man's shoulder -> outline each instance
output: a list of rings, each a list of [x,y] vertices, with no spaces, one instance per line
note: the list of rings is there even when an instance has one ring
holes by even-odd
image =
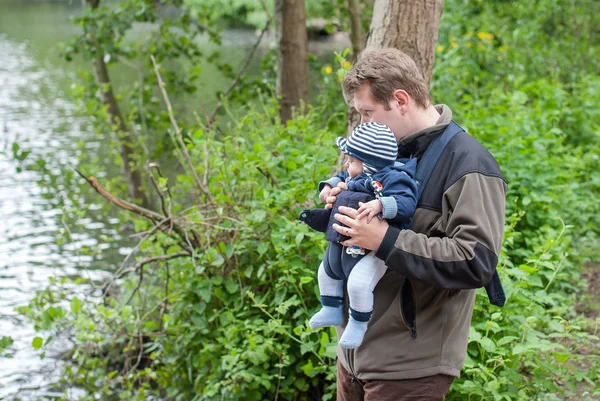
[[[464,131],[454,137],[448,144],[441,156],[439,162],[448,173],[447,185],[450,185],[465,175],[472,173],[478,173],[487,176],[500,178],[504,180],[501,170],[494,156],[476,139]]]

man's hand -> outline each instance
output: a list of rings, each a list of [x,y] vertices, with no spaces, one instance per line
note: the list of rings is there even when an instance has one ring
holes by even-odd
[[[347,189],[347,186],[345,182],[339,182],[336,187],[332,188],[327,197],[326,198],[326,203],[327,203],[325,207],[327,209],[332,209],[334,203],[335,203],[337,195],[344,189]]]
[[[319,200],[324,203],[325,203],[332,189],[332,188],[329,184],[325,184],[324,188],[322,190],[319,195]]]
[[[367,216],[366,223],[370,223],[372,218],[376,216],[383,211],[383,204],[379,199],[375,199],[366,203],[359,202],[359,208],[357,212],[357,219],[360,220],[364,217]]]
[[[377,250],[381,244],[389,226],[385,219],[375,219],[368,223],[364,220],[357,219],[358,213],[356,209],[341,206],[338,213],[333,217],[339,222],[347,226],[347,228],[338,224],[333,224],[333,228],[339,233],[351,237],[350,239],[341,243],[344,246],[352,246],[356,245],[369,250]]]

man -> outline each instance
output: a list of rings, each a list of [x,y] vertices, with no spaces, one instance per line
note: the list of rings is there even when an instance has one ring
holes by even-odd
[[[384,219],[356,219],[356,210],[342,207],[335,218],[345,226],[334,224],[334,230],[351,237],[343,246],[356,245],[374,251],[376,257],[389,268],[374,290],[374,312],[362,345],[355,350],[338,347],[337,392],[340,401],[443,400],[454,378],[459,376],[465,358],[476,288],[484,286],[490,281],[495,271],[503,237],[506,185],[497,163],[490,153],[465,132],[460,132],[449,142],[436,165],[419,201],[411,230],[400,230],[389,226]],[[412,59],[397,49],[366,49],[344,79],[344,92],[351,97],[364,122],[378,122],[390,127],[398,141],[400,157],[421,157],[431,142],[440,135],[451,121],[452,111],[445,105],[434,106],[431,102],[427,85]],[[320,195],[331,206],[343,185],[332,182]],[[338,333],[338,339],[343,332],[343,326]]]

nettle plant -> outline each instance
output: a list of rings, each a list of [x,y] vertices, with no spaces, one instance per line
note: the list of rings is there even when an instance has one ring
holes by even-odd
[[[581,289],[577,251],[583,246],[577,239],[589,235],[597,237],[598,205],[590,200],[597,198],[600,188],[593,172],[600,168],[600,148],[593,142],[576,146],[570,143],[569,136],[598,135],[597,124],[595,133],[582,133],[578,128],[591,117],[587,102],[566,91],[564,86],[554,81],[538,80],[513,91],[494,90],[487,99],[471,103],[461,119],[473,135],[483,142],[497,158],[508,182],[507,221],[504,245],[499,264],[499,269],[508,297],[507,304],[501,309],[488,305],[485,295],[479,294],[473,318],[468,354],[463,377],[453,386],[452,399],[549,399],[560,394],[573,395],[580,381],[592,386],[598,375],[598,360],[584,350],[598,341],[593,322],[575,312],[574,306]],[[590,84],[600,89],[600,80],[586,80],[586,88],[590,91]]]

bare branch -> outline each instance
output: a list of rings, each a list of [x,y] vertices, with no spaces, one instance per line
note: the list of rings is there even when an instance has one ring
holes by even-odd
[[[98,193],[117,206],[133,212],[149,219],[156,223],[160,223],[159,227],[164,233],[167,227],[163,228],[162,226],[165,222],[170,220],[168,217],[166,218],[160,214],[123,200],[111,193],[101,186],[95,177],[88,177],[76,169],[75,171],[89,183]],[[171,227],[179,236],[182,240],[186,238],[187,234],[184,228],[175,222],[171,222]],[[193,247],[199,247],[199,242],[192,242]],[[187,246],[183,244],[179,244],[186,250]]]
[[[160,187],[160,186],[156,181],[150,169],[155,168],[160,176],[164,177],[161,172],[158,164],[153,162],[147,162],[146,167],[147,165],[148,174],[155,189],[159,195],[161,202],[161,207],[163,212],[165,216],[169,218],[171,217],[170,208],[170,203],[167,209],[167,204],[164,193]],[[172,198],[170,192],[167,185],[167,191],[171,200]],[[172,222],[172,218],[170,221]]]
[[[264,2],[264,0],[259,0],[262,6],[264,11],[270,21],[273,18],[268,8]]]
[[[215,203],[215,201],[207,186],[204,185],[200,180],[192,162],[186,145],[183,140],[183,137],[175,119],[171,105],[163,82],[155,58],[151,55],[150,55],[161,91],[166,104],[171,123],[175,131],[176,137],[180,147],[180,149],[185,158],[189,168],[192,173],[199,190],[204,194],[211,203]]]
[[[267,178],[271,184],[272,185],[281,190],[281,188],[278,182],[271,172],[268,170],[264,171],[259,167],[257,167],[257,168],[261,174]]]
[[[219,102],[215,108],[208,121],[209,126],[213,124],[217,114],[220,109],[223,105],[225,101],[239,82],[245,71],[249,65],[264,35],[268,29],[273,18],[272,16],[269,16],[268,20],[261,32],[258,38],[250,52],[246,58],[242,66],[238,72],[232,83],[225,93],[221,97]]]
[[[165,299],[166,299],[160,311],[159,324],[159,331],[162,331],[163,327],[163,322],[164,314],[168,307],[168,298],[169,292],[168,290],[170,278],[169,268],[169,264],[167,262],[165,265],[166,274],[165,287]]]
[[[91,185],[97,192],[108,200],[112,203],[121,208],[133,212],[149,219],[153,221],[159,221],[163,219],[163,216],[153,211],[137,205],[122,200],[111,193],[101,186],[95,177],[86,177],[83,173],[76,169],[74,170]]]
[[[205,162],[205,168],[203,180],[203,184],[204,186],[208,186],[208,182],[209,162],[209,157],[208,150],[206,142],[203,145],[204,156]]]
[[[138,262],[133,270],[134,271],[139,269],[140,274],[139,280],[135,288],[126,303],[129,304],[139,289],[143,280],[144,268],[145,265],[150,263],[167,261],[173,259],[183,257],[189,257],[191,255],[187,252],[178,252],[172,254],[164,255],[156,257],[152,257],[144,259]]]

